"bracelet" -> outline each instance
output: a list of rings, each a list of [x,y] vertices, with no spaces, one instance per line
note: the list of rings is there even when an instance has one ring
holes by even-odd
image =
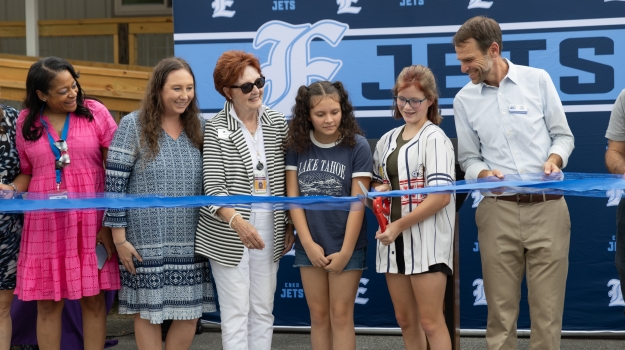
[[[120,246],[126,243],[127,242],[126,238],[124,241],[117,243],[114,242],[115,246]]]
[[[7,185],[10,186],[13,188],[14,192],[18,192],[19,191],[17,186],[12,182]]]
[[[230,219],[228,223],[228,226],[232,229],[233,229],[232,227],[232,223],[234,219],[237,216],[241,216],[242,218],[242,215],[238,212],[234,214]]]

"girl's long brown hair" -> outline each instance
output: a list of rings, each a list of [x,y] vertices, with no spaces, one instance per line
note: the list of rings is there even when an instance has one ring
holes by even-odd
[[[145,147],[147,151],[146,161],[154,160],[160,149],[159,140],[162,135],[162,117],[165,111],[161,97],[161,93],[168,76],[172,72],[181,69],[188,71],[193,78],[194,92],[194,96],[186,109],[180,116],[180,120],[183,126],[184,131],[195,147],[201,150],[203,141],[203,132],[199,118],[200,112],[197,101],[196,80],[191,68],[187,62],[181,58],[173,57],[163,59],[156,65],[147,85],[145,95],[141,103],[141,109],[139,115],[139,123],[141,130],[140,143],[141,147]]]

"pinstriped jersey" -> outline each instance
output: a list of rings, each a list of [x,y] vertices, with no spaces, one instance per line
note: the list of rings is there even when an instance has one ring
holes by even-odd
[[[427,120],[422,128],[413,138],[400,148],[397,163],[400,186],[399,191],[433,186],[450,185],[455,179],[455,159],[453,147],[450,140],[440,128]],[[450,203],[438,212],[404,231],[401,238],[404,244],[403,258],[407,275],[420,273],[428,271],[429,266],[443,263],[453,270],[453,236],[455,221],[455,192],[451,197]],[[389,184],[387,158],[397,147],[397,137],[403,131],[403,127],[398,127],[386,133],[377,143],[373,157],[374,170],[373,181]],[[395,249],[395,242],[386,247],[378,241],[376,245],[376,270],[380,273],[398,273],[397,260]],[[392,198],[390,200],[401,200],[402,217],[415,210],[428,195],[412,195]]]

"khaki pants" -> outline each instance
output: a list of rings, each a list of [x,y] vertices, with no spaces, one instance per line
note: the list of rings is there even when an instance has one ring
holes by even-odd
[[[481,202],[476,212],[476,217],[485,291],[488,308],[488,319],[486,337],[488,350],[516,349],[517,341],[516,333],[521,293],[520,287],[524,274],[526,274],[530,310],[531,330],[530,350],[560,349],[560,340],[566,281],[568,269],[568,257],[570,238],[570,220],[568,208],[564,198],[540,203],[520,203],[497,200],[492,197],[486,197]]]

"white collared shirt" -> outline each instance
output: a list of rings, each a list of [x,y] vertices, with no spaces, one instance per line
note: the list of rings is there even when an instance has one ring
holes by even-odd
[[[562,157],[562,169],[567,165],[568,159],[574,148],[574,138],[567,121],[560,99],[553,83],[547,72],[541,69],[512,64],[507,58],[508,72],[497,88],[484,83],[474,84],[470,82],[457,94],[453,102],[454,116],[458,140],[458,159],[467,179],[476,179],[481,170],[498,169],[504,174],[538,173],[543,171],[543,165],[551,153]]]
[[[239,122],[247,146],[251,156],[253,167],[256,167],[259,160],[264,166],[266,171],[267,167],[262,128],[260,116],[265,112],[266,107],[263,104],[258,110],[258,121],[256,130],[253,138],[252,135],[238,116],[233,108],[229,109],[229,114],[236,120]],[[258,212],[273,211],[273,207],[270,203],[264,206],[261,204],[252,204],[252,212]],[[266,193],[262,194],[256,194],[252,192],[252,196],[271,196],[271,188],[268,176],[266,176],[267,182]]]

